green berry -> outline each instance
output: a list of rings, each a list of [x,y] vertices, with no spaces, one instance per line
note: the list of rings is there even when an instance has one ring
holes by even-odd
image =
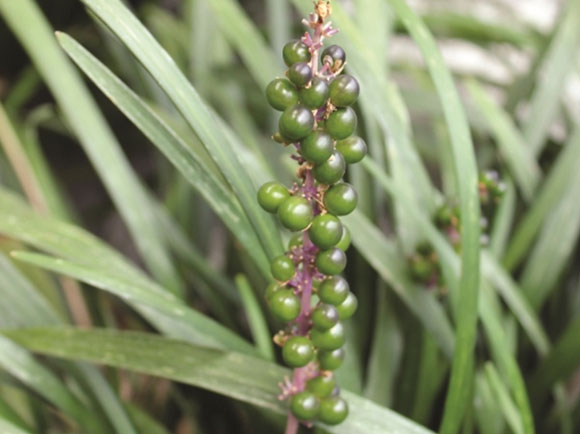
[[[350,318],[355,313],[358,306],[358,301],[355,295],[350,291],[344,301],[340,304],[336,306],[338,311],[340,320],[345,320]]]
[[[356,129],[357,123],[357,117],[355,112],[350,106],[345,108],[340,108],[332,113],[330,115],[325,123],[325,127],[327,131],[334,139],[339,140],[344,139],[353,134]]]
[[[317,109],[323,106],[327,102],[329,95],[329,86],[326,80],[316,77],[314,77],[311,82],[310,86],[299,89],[298,94],[301,103],[307,107],[311,109]]]
[[[289,68],[288,72],[288,76],[290,80],[298,87],[302,87],[308,84],[312,79],[312,70],[308,64],[303,62],[299,62],[294,64]]]
[[[322,330],[326,330],[334,326],[338,322],[339,318],[339,313],[337,309],[333,306],[329,304],[321,304],[315,308],[312,313],[312,321],[315,328]]]
[[[332,104],[338,107],[344,107],[352,105],[358,98],[360,91],[359,83],[354,77],[345,74],[337,77],[330,83],[330,100]]]
[[[318,329],[314,328],[311,333],[312,341],[317,348],[324,351],[330,351],[338,349],[344,345],[345,341],[345,330],[343,324],[339,322],[329,329],[322,331]]]
[[[318,291],[318,296],[324,303],[328,303],[332,305],[337,306],[344,302],[350,292],[350,288],[348,282],[342,276],[332,276],[323,281]]]
[[[341,348],[337,348],[339,349],[328,351],[318,351],[317,357],[319,364],[321,370],[328,371],[333,371],[339,368],[342,364],[345,356],[345,351]]]
[[[334,141],[329,135],[322,131],[314,131],[301,141],[300,152],[305,159],[312,163],[319,164],[326,162],[334,151]]]
[[[268,286],[265,291],[265,297],[268,302],[274,294],[279,291],[284,287],[279,284],[280,283],[274,282],[269,285]]]
[[[338,396],[333,396],[321,400],[318,415],[318,420],[328,425],[337,425],[343,422],[348,415],[349,408],[347,402],[342,398]]]
[[[266,91],[267,100],[274,109],[282,111],[298,102],[298,92],[295,86],[289,81],[285,79],[279,78],[274,80],[267,86]]]
[[[317,246],[322,249],[327,249],[336,245],[339,241],[343,232],[342,225],[339,219],[333,215],[329,214],[322,215],[319,215],[315,217],[309,230],[309,236],[311,241]]]
[[[413,257],[411,264],[411,274],[414,280],[421,282],[426,282],[432,277],[435,270],[434,264],[430,260],[423,257]]]
[[[287,66],[290,66],[298,62],[307,62],[311,59],[311,54],[309,48],[302,41],[298,40],[294,40],[287,43],[283,48],[283,59]]]
[[[328,64],[332,72],[334,72],[338,70],[345,64],[346,60],[346,54],[344,50],[340,46],[336,45],[331,45],[324,50],[321,57],[323,64]]]
[[[280,183],[272,181],[264,184],[258,191],[258,202],[263,209],[271,213],[276,213],[281,204],[291,196],[287,188]]]
[[[292,396],[290,404],[290,407],[293,414],[297,419],[306,421],[311,420],[315,418],[319,410],[319,400],[317,396],[313,393],[308,391],[303,391]]]
[[[271,261],[271,272],[274,278],[279,281],[285,282],[291,279],[294,275],[296,271],[294,263],[287,255],[282,255],[275,258]]]
[[[351,241],[351,239],[350,232],[347,227],[343,225],[342,228],[343,228],[340,240],[339,241],[336,245],[336,247],[344,251],[345,251],[349,248]]]
[[[338,183],[327,190],[324,196],[324,204],[328,211],[333,214],[339,216],[346,215],[352,212],[356,207],[358,199],[358,196],[354,188],[349,183]]]
[[[314,124],[314,118],[312,112],[307,108],[299,104],[297,105],[291,106],[284,110],[279,121],[279,128],[281,135],[290,141],[298,141],[309,135],[312,131]]]
[[[295,196],[291,196],[280,205],[277,212],[278,218],[283,226],[293,231],[300,231],[306,228],[311,222],[313,218],[313,212],[312,207],[309,201],[302,197]]]
[[[303,336],[293,336],[287,340],[282,349],[282,356],[284,361],[289,367],[296,368],[302,367],[308,364],[314,358],[314,347],[311,340]]]
[[[273,314],[282,321],[287,322],[295,320],[298,316],[301,310],[300,299],[296,296],[292,290],[286,289],[282,289],[275,292],[269,299],[269,305]]]
[[[295,248],[302,246],[303,242],[303,234],[301,233],[297,233],[293,235],[292,235],[288,242],[288,249],[289,251]]]
[[[308,381],[306,386],[307,390],[311,392],[319,398],[324,398],[329,397],[332,393],[336,386],[336,380],[333,375],[320,375]]]
[[[352,164],[357,163],[365,157],[367,153],[367,146],[364,140],[358,136],[352,136],[345,139],[341,140],[336,143],[336,148],[343,156],[347,164]]]
[[[347,259],[344,251],[343,251],[335,247],[330,249],[319,252],[316,256],[316,266],[318,270],[322,273],[326,275],[335,275],[339,274],[343,271],[346,266]]]
[[[346,170],[346,164],[342,155],[339,151],[334,151],[330,157],[323,163],[315,166],[313,170],[313,174],[316,180],[320,183],[330,185],[335,183],[343,177]]]

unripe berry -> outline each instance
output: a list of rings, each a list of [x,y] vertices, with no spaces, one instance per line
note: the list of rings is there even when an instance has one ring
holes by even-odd
[[[294,263],[287,255],[282,255],[275,258],[271,261],[271,272],[274,278],[279,281],[285,282],[291,279],[294,275],[296,271]]]
[[[287,66],[291,66],[298,62],[306,62],[310,61],[311,55],[309,48],[300,40],[294,40],[287,43],[283,48],[283,59]]]
[[[292,196],[285,200],[279,207],[277,213],[279,220],[283,226],[293,231],[300,231],[306,228],[311,222],[313,218],[313,212],[312,207],[309,201],[302,197]]]
[[[324,204],[328,211],[333,214],[339,216],[346,215],[352,212],[356,207],[358,199],[358,196],[354,188],[349,183],[338,183],[327,190],[324,196]]]
[[[345,108],[340,108],[330,114],[325,124],[326,131],[335,139],[338,140],[344,139],[353,134],[356,129],[357,123],[357,117],[355,112],[350,106]]]
[[[345,341],[345,330],[343,324],[339,322],[329,329],[322,331],[318,329],[314,328],[311,333],[312,341],[317,348],[324,351],[330,351],[335,350],[340,348],[344,345]]]
[[[324,303],[328,303],[332,305],[337,306],[344,302],[350,292],[350,288],[348,283],[342,276],[333,276],[324,280],[320,286],[318,293],[319,297]]]
[[[319,410],[319,398],[313,393],[309,391],[304,391],[293,395],[291,399],[290,406],[292,413],[297,419],[306,421],[311,420],[315,418]]]
[[[294,294],[292,290],[286,289],[282,289],[276,292],[269,298],[269,305],[273,314],[282,321],[287,322],[295,320],[298,316],[301,308],[300,303],[300,299]]]
[[[282,349],[282,356],[284,361],[289,367],[296,368],[302,367],[308,364],[314,358],[314,348],[311,340],[302,336],[293,336],[287,340]]]
[[[355,103],[360,93],[360,89],[358,81],[353,77],[349,75],[340,75],[333,80],[330,84],[330,100],[332,104],[338,107],[344,107],[349,106]]]
[[[358,306],[358,301],[355,295],[350,291],[347,296],[343,302],[336,306],[338,311],[340,320],[344,320],[348,319],[354,315]]]
[[[308,64],[303,62],[299,62],[294,64],[289,68],[288,72],[288,76],[291,82],[297,86],[302,87],[308,84],[312,79],[312,70]]]
[[[367,146],[364,140],[358,136],[352,136],[345,139],[341,140],[336,143],[336,148],[343,156],[345,160],[348,164],[352,164],[357,163],[365,157],[367,153]]]
[[[331,71],[336,72],[345,64],[346,60],[346,54],[344,50],[340,46],[336,45],[331,45],[324,50],[321,57],[323,64],[328,64]]]
[[[339,314],[337,308],[329,304],[321,304],[315,308],[312,313],[312,320],[314,327],[315,327],[321,330],[326,330],[334,326],[338,322],[339,318]]]
[[[304,158],[310,162],[317,164],[321,164],[328,160],[334,150],[334,141],[328,134],[322,131],[314,131],[301,141],[300,152]]]
[[[322,249],[328,249],[336,245],[339,241],[343,232],[342,225],[339,219],[333,215],[329,214],[325,214],[323,215],[319,215],[313,219],[309,232],[310,240],[317,246]]]
[[[307,390],[313,393],[319,398],[324,398],[329,397],[332,393],[336,386],[336,380],[332,374],[330,375],[320,375],[308,381],[306,386]]]
[[[348,411],[349,411],[347,402],[343,398],[336,396],[321,399],[318,415],[318,419],[322,422],[328,425],[337,425],[343,422],[348,415]]]
[[[317,109],[323,106],[327,102],[329,95],[329,86],[326,80],[317,77],[313,77],[310,87],[306,88],[306,87],[299,89],[298,94],[301,103],[307,107],[311,109]]]
[[[324,274],[329,275],[335,275],[339,274],[343,271],[346,266],[347,259],[345,253],[341,250],[335,247],[330,249],[319,252],[316,257],[316,266],[319,271]]]
[[[271,213],[276,213],[281,204],[291,196],[287,188],[280,183],[272,181],[264,184],[258,191],[258,202],[263,209]]]
[[[295,86],[289,81],[285,79],[279,78],[274,80],[267,86],[266,91],[267,100],[274,109],[282,111],[291,106],[295,105],[298,101],[298,92]]]
[[[351,243],[351,239],[350,232],[347,227],[343,225],[342,228],[343,228],[341,237],[339,241],[336,245],[336,247],[344,251],[345,251],[349,248]]]
[[[339,368],[342,364],[345,356],[345,352],[343,348],[339,348],[335,350],[325,351],[318,350],[317,357],[319,364],[321,370],[333,371]]]
[[[269,284],[265,291],[265,297],[268,302],[274,294],[284,288],[283,286],[276,282],[272,282],[274,283]]]
[[[299,104],[297,105],[291,106],[284,110],[279,121],[279,130],[282,136],[290,141],[298,141],[304,138],[311,133],[314,125],[314,118],[312,112],[307,108]]]
[[[335,183],[343,177],[346,170],[346,164],[342,155],[339,151],[334,151],[330,157],[325,162],[314,167],[313,172],[315,178],[319,183],[330,185]]]
[[[303,242],[303,234],[301,233],[297,233],[293,235],[289,238],[288,245],[288,250],[290,251],[295,248],[298,247],[302,246]]]

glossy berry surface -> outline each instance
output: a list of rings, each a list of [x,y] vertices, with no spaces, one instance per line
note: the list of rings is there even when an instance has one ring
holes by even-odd
[[[307,108],[299,104],[286,108],[279,119],[279,131],[283,137],[291,141],[298,141],[309,135],[312,131],[314,124],[314,118],[311,111]]]
[[[283,202],[278,209],[277,215],[282,225],[287,228],[293,231],[299,231],[304,229],[309,225],[313,218],[313,212],[311,204],[305,198],[293,196]]]
[[[347,183],[338,183],[326,191],[324,198],[324,204],[330,213],[340,216],[350,214],[357,206],[358,196],[353,186]]]
[[[290,404],[291,411],[296,418],[300,420],[311,420],[315,418],[319,410],[319,398],[313,393],[309,391],[303,391],[292,396]]]
[[[289,238],[288,245],[288,250],[291,250],[295,248],[299,247],[303,245],[303,234],[301,233],[297,233],[293,235]]]
[[[309,83],[312,79],[312,70],[308,64],[303,62],[299,62],[294,64],[289,68],[288,73],[288,77],[292,83],[293,83],[297,86],[302,87]]]
[[[339,348],[335,350],[325,351],[318,351],[317,358],[321,370],[333,371],[339,368],[342,364],[345,356],[345,352],[343,348]]]
[[[346,107],[355,103],[358,98],[360,91],[359,83],[354,77],[345,74],[337,77],[330,83],[330,100],[336,107]]]
[[[272,213],[276,213],[281,204],[290,197],[290,194],[286,187],[279,183],[271,181],[264,184],[258,191],[258,201],[261,207],[266,211]]]
[[[323,281],[318,291],[319,298],[325,303],[337,306],[344,302],[350,292],[350,288],[348,283],[342,276],[332,276]]]
[[[322,422],[329,425],[337,425],[343,422],[348,415],[348,405],[343,398],[337,396],[335,397],[329,397],[321,400],[318,415],[318,419]]]
[[[311,392],[319,398],[325,398],[331,395],[337,384],[334,375],[320,375],[308,381],[306,386],[307,390]]]
[[[305,366],[314,358],[314,347],[312,341],[306,337],[300,336],[293,336],[287,340],[282,349],[282,356],[285,363],[290,367],[296,368]]]
[[[291,289],[282,289],[277,291],[270,297],[269,302],[270,309],[275,316],[282,321],[288,322],[296,319],[300,312],[300,300]]]
[[[313,172],[315,179],[322,184],[333,184],[340,180],[343,177],[346,170],[346,164],[340,152],[334,151],[330,157],[325,162],[314,167]]]
[[[271,261],[271,272],[274,278],[279,281],[285,282],[291,279],[294,275],[296,271],[294,263],[287,255],[282,255],[275,258]]]
[[[275,109],[281,111],[285,110],[285,109],[298,103],[299,97],[297,88],[288,80],[280,78],[270,82],[266,89],[266,94],[269,104]]]
[[[298,62],[307,62],[311,59],[311,54],[309,49],[302,41],[298,40],[294,40],[287,43],[283,48],[283,59],[287,66],[291,66]]]
[[[347,227],[343,225],[343,228],[340,240],[339,241],[336,245],[336,247],[344,251],[345,251],[350,247],[351,241],[351,237],[350,232]]]
[[[343,227],[339,219],[333,215],[329,214],[317,215],[313,220],[309,231],[310,241],[321,249],[328,249],[334,246],[339,242],[343,232]]]
[[[314,131],[301,141],[300,152],[307,161],[317,164],[321,164],[328,160],[334,151],[334,141],[328,134],[322,131]]]
[[[315,308],[312,313],[312,320],[314,327],[315,327],[321,330],[326,330],[331,328],[338,322],[339,318],[339,313],[336,307],[329,304],[321,304]]]
[[[330,249],[322,251],[317,254],[315,263],[318,270],[322,273],[328,275],[335,275],[339,274],[343,271],[346,266],[347,259],[344,251],[343,251],[335,247]]]
[[[317,109],[323,106],[327,102],[329,95],[329,86],[327,82],[323,79],[316,77],[312,79],[310,86],[299,89],[298,94],[301,103],[307,107],[311,109]]]
[[[366,143],[363,139],[358,136],[350,136],[345,139],[341,140],[336,143],[336,148],[343,156],[347,164],[354,164],[359,162],[366,156],[367,152],[367,147]]]
[[[355,111],[349,107],[344,108],[340,108],[332,113],[331,113],[326,122],[325,125],[327,132],[335,139],[339,140],[344,139],[353,134],[356,129],[357,123],[357,117]]]
[[[336,71],[344,65],[346,61],[346,54],[343,48],[337,45],[329,45],[323,52],[321,57],[323,64],[328,64],[331,70],[332,71]]]
[[[329,329],[323,331],[318,329],[313,329],[311,333],[312,341],[317,348],[324,351],[330,351],[338,349],[344,345],[345,341],[345,330],[343,325],[340,322],[335,325]]]
[[[347,296],[343,302],[336,306],[339,316],[340,320],[344,320],[348,319],[354,315],[358,306],[358,301],[355,295],[350,291]]]

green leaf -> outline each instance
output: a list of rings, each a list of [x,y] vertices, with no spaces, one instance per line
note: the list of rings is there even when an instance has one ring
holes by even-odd
[[[69,359],[79,359],[165,378],[199,387],[279,413],[287,413],[286,407],[277,397],[279,390],[277,384],[284,375],[288,375],[289,371],[269,362],[237,353],[219,351],[144,333],[99,330],[49,329],[7,331],[3,333],[16,342],[36,352]],[[350,414],[347,420],[339,426],[325,428],[329,433],[340,434],[364,433],[375,434],[405,433],[410,434],[427,434],[432,432],[393,412],[348,392],[343,392],[343,396],[349,402]]]
[[[541,172],[533,154],[522,135],[507,113],[493,100],[475,80],[468,80],[467,87],[476,105],[486,121],[500,152],[500,156],[504,157],[525,199],[529,201],[533,198],[533,194],[541,176]]]
[[[238,198],[269,256],[275,256],[282,252],[281,240],[272,218],[259,207],[256,200],[256,188],[251,181],[231,144],[231,139],[216,120],[215,116],[168,55],[148,31],[124,5],[120,0],[83,0],[90,10],[109,27],[143,65],[166,93],[176,106],[197,135],[221,170]]]
[[[536,156],[540,154],[553,120],[558,111],[562,93],[566,84],[566,79],[575,67],[580,39],[580,1],[570,0],[562,9],[560,22],[550,46],[542,62],[542,74],[538,74],[539,79],[534,92],[529,102],[529,112],[523,128],[523,133],[527,144]]]
[[[515,434],[523,434],[523,430],[521,418],[513,401],[499,374],[492,363],[489,362],[485,364],[484,369],[486,378],[503,414],[504,417]]]
[[[0,11],[36,65],[79,140],[124,219],[135,243],[148,266],[157,277],[170,290],[179,293],[184,290],[155,224],[154,214],[143,188],[133,171],[126,157],[122,154],[120,145],[106,123],[87,89],[56,43],[53,33],[37,5],[31,0],[14,1],[8,0],[0,0]]]
[[[8,420],[1,417],[0,418],[0,431],[4,434],[32,434],[31,432],[24,429],[14,424]]]
[[[248,320],[253,337],[257,347],[264,358],[271,361],[275,360],[274,349],[270,332],[262,310],[246,276],[240,274],[236,276],[235,281],[241,296],[247,320]]]
[[[224,180],[208,168],[200,152],[195,147],[187,145],[182,139],[133,92],[99,61],[71,37],[62,33],[57,33],[57,39],[65,51],[82,70],[97,86],[151,141],[173,164],[196,190],[201,194],[216,213],[240,241],[248,252],[264,270],[269,270],[269,265],[262,248],[238,200]]]
[[[403,0],[390,0],[389,3],[416,42],[423,55],[441,101],[450,136],[452,153],[454,157],[462,221],[461,234],[462,245],[460,289],[455,308],[456,318],[456,343],[449,387],[446,399],[441,430],[444,434],[453,434],[459,430],[468,403],[473,364],[473,355],[476,337],[478,294],[479,287],[480,221],[479,199],[477,190],[478,174],[472,142],[466,117],[451,75],[445,64],[434,39],[423,22],[408,6]]]

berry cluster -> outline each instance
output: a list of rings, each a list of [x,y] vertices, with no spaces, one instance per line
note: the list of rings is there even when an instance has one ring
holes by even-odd
[[[344,357],[345,330],[341,321],[351,318],[357,307],[357,300],[345,279],[340,276],[346,265],[345,251],[350,245],[350,234],[338,217],[351,213],[357,205],[357,193],[351,185],[342,181],[347,165],[358,162],[366,155],[367,147],[363,139],[354,135],[358,118],[352,107],[359,95],[359,84],[354,77],[343,73],[347,55],[341,47],[332,44],[323,50],[323,40],[337,32],[324,20],[330,11],[328,2],[320,2],[326,14],[314,13],[305,22],[313,31],[312,35],[308,32],[299,40],[288,42],[283,49],[283,57],[288,69],[285,78],[277,78],[266,87],[267,100],[273,108],[282,112],[274,139],[278,142],[296,148],[292,158],[298,162],[298,181],[289,189],[277,182],[267,182],[258,190],[258,202],[264,210],[277,215],[282,226],[296,233],[290,240],[287,253],[271,260],[271,272],[275,280],[266,290],[266,299],[273,314],[288,325],[276,335],[275,342],[282,347],[282,357],[286,365],[294,369],[292,380],[288,379],[282,385],[281,399],[289,399],[290,413],[286,432],[295,432],[299,420],[306,423],[316,420],[329,424],[340,424],[348,415],[348,405],[340,395],[333,372],[341,365]]]

